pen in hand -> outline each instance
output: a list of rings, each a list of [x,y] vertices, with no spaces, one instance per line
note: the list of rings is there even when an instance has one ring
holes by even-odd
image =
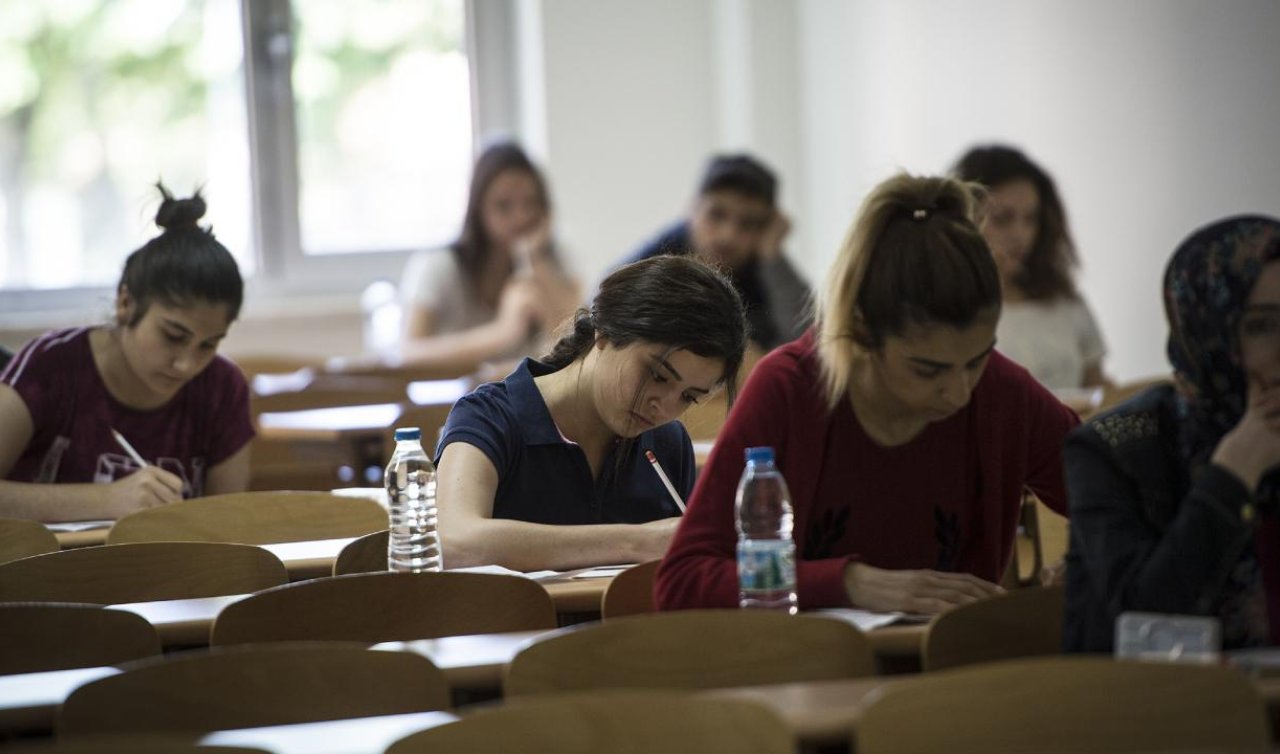
[[[671,482],[655,455],[651,450],[646,450],[645,455],[679,509],[682,514],[686,512],[686,506],[684,501]]]
[[[118,431],[111,429],[114,439],[129,456],[133,460],[141,467],[145,468],[149,465],[136,450]]]

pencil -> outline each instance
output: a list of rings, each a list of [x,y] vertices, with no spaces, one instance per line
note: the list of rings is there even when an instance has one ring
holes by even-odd
[[[671,482],[655,455],[652,451],[647,450],[645,453],[647,458],[682,514],[687,510],[684,501]]]
[[[118,431],[111,429],[112,434],[117,442],[125,451],[139,466],[144,468],[149,465],[134,448]]]

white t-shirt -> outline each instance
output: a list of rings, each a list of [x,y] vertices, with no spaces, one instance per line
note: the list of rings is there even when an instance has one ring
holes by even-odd
[[[436,335],[461,332],[491,322],[497,315],[496,309],[476,298],[470,285],[464,277],[451,248],[416,251],[407,262],[400,286],[400,297],[404,316],[409,317],[415,306],[431,310]],[[529,338],[510,352],[495,357],[501,359],[536,355],[541,345],[538,332],[531,332]]]
[[[1086,365],[1101,360],[1107,351],[1095,320],[1087,305],[1082,300],[1061,298],[1050,301],[1027,301],[1004,304],[997,330],[997,348],[1005,355],[1026,368],[1041,384],[1052,390],[1081,388]]]

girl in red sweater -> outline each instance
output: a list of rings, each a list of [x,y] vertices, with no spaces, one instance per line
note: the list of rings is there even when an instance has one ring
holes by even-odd
[[[1061,441],[1079,419],[1019,367],[995,351],[995,332],[1001,309],[999,273],[975,222],[972,187],[951,179],[901,175],[883,182],[868,196],[829,273],[812,331],[771,353],[757,365],[722,430],[657,577],[656,596],[662,609],[737,606],[738,590],[735,556],[734,495],[746,447],[772,445],[792,494],[797,552],[797,586],[801,608],[845,606],[932,614],[994,594],[1010,560],[1024,487],[1029,487],[1052,509],[1064,511]]]

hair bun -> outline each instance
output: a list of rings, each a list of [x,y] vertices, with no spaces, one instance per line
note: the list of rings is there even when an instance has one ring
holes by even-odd
[[[178,231],[198,228],[197,222],[204,216],[207,208],[206,202],[198,191],[194,193],[192,197],[185,199],[175,199],[171,193],[161,184],[156,185],[164,197],[155,219],[156,224],[167,231]]]

